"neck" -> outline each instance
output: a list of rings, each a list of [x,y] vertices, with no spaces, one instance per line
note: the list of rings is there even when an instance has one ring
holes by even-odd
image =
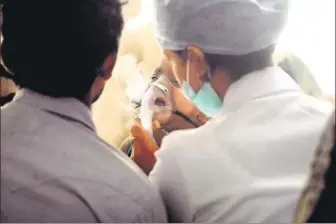
[[[219,95],[222,100],[223,100],[230,85],[231,85],[232,81],[229,76],[228,73],[220,69],[217,69],[213,72],[211,80],[211,84],[216,93]]]
[[[91,107],[92,103],[90,99],[89,94],[88,94],[83,98],[85,99],[77,99],[81,102],[84,103],[87,107],[91,109]]]

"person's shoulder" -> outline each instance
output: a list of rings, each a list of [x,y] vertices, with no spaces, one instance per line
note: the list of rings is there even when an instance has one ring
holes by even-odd
[[[300,104],[301,108],[312,115],[324,117],[328,117],[331,116],[335,108],[335,105],[329,101],[324,99],[320,99],[312,96],[307,95],[303,95],[301,98]]]
[[[85,193],[84,197],[92,200],[96,206],[95,209],[102,211],[109,211],[106,217],[102,216],[100,221],[107,222],[166,222],[166,216],[164,206],[161,198],[156,188],[155,189],[149,181],[143,180],[135,175],[132,179],[130,175],[128,179],[122,179],[121,175],[116,178],[120,181],[115,181],[113,177],[99,180],[88,179],[80,178],[72,179],[72,184],[75,185],[76,189],[81,188]]]
[[[139,223],[144,222],[165,222],[166,218],[163,204],[158,194],[154,194],[155,190],[151,188],[152,191],[145,191],[139,187],[139,191],[133,192],[134,188],[131,182],[129,185],[117,186],[108,181],[108,176],[105,180],[94,178],[89,178],[84,175],[80,177],[79,176],[65,175],[64,176],[52,177],[23,187],[12,189],[8,189],[9,184],[4,185],[8,188],[2,190],[3,197],[0,202],[6,202],[2,210],[9,220],[16,222],[30,222],[34,220],[38,222],[114,222],[118,223],[129,222],[135,222]],[[41,211],[55,215],[42,215]],[[10,201],[17,201],[17,206]],[[38,197],[43,200],[37,200]],[[46,206],[49,209],[45,210]]]
[[[34,110],[34,108],[29,108],[25,105],[23,104],[19,104],[14,101],[10,102],[9,102],[1,107],[1,134],[4,135],[10,134],[11,135],[16,135],[16,134],[25,132],[29,127],[31,127],[34,123],[31,118],[38,117],[39,117],[39,115],[38,111]]]
[[[185,130],[178,130],[171,133],[166,137],[164,138],[163,143],[165,145],[172,144],[179,145],[192,144],[196,143],[197,145],[197,141],[200,140],[200,136],[201,138],[205,138],[209,135],[207,133],[209,125],[210,124],[208,124],[198,128]]]
[[[205,125],[195,129],[181,130],[174,131],[164,138],[161,145],[159,152],[162,153],[173,153],[171,154],[177,153],[180,155],[184,153],[190,154],[189,153],[191,149],[194,152],[208,146],[208,144],[211,140],[213,138],[212,133],[214,129],[212,122],[208,121]]]
[[[162,200],[157,190],[149,181],[145,174],[122,152],[116,149],[98,137],[97,136],[97,141],[93,146],[97,147],[95,154],[91,154],[90,158],[85,157],[87,164],[91,161],[92,165],[90,168],[94,172],[89,172],[90,175],[86,178],[88,182],[94,180],[95,184],[102,190],[97,190],[97,195],[99,191],[104,193],[104,188],[108,187],[106,193],[109,193],[112,198],[114,194],[117,194],[118,200],[126,202],[120,207],[129,211],[138,209],[138,213],[143,215],[138,219],[144,219],[143,222],[163,222],[162,217],[164,217],[164,208]],[[80,173],[76,170],[77,177],[81,178]],[[141,220],[133,220],[133,221],[142,222]],[[151,216],[154,220],[150,219]],[[127,221],[132,222],[132,220]]]
[[[29,189],[29,186],[33,186],[34,190],[38,190],[42,198],[45,197],[55,202],[60,199],[49,196],[56,194],[66,202],[72,205],[70,211],[79,212],[85,209],[85,205],[75,199],[78,195],[93,206],[92,209],[98,214],[103,214],[103,217],[99,217],[100,221],[105,222],[164,222],[159,218],[164,217],[164,208],[159,194],[155,188],[150,183],[145,175],[132,161],[117,150],[101,141],[94,135],[79,139],[78,137],[72,140],[76,142],[62,142],[59,136],[55,137],[57,141],[44,141],[44,138],[39,141],[28,142],[20,139],[20,135],[16,135],[13,140],[7,139],[2,146],[6,147],[1,151],[5,156],[10,155],[11,159],[4,157],[2,162],[6,163],[8,169],[2,170],[1,174],[5,185],[10,185],[13,183],[19,183],[19,186],[10,186],[16,188]],[[34,195],[30,195],[30,191],[23,191],[22,195],[28,194],[27,197],[34,197]],[[58,207],[55,212],[64,212],[63,209]],[[17,161],[23,162],[25,166],[17,165]],[[22,181],[22,175],[16,175],[24,172],[25,177]],[[40,178],[38,182],[36,180],[36,175]],[[50,220],[53,222],[59,222],[59,220]],[[13,197],[17,196],[9,196],[9,201]],[[38,145],[34,142],[42,142]],[[68,212],[63,215],[71,215]],[[71,220],[64,220],[71,223]]]

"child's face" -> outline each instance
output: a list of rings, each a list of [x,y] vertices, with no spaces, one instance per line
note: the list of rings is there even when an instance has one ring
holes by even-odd
[[[181,91],[177,81],[175,79],[168,64],[163,62],[159,68],[156,71],[157,80],[152,83],[147,91],[144,95],[142,100],[140,112],[140,119],[148,124],[142,122],[144,127],[146,126],[151,130],[150,121],[157,121],[161,127],[156,128],[154,127],[151,131],[157,143],[160,144],[163,137],[162,132],[163,131],[167,134],[175,130],[196,128],[204,124],[208,119],[190,100],[185,97]]]

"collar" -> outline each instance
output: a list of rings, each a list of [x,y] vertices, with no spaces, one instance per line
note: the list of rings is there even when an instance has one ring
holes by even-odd
[[[78,100],[74,98],[57,98],[46,96],[25,88],[21,88],[16,94],[13,101],[21,104],[25,104],[30,106],[47,112],[63,118],[63,119],[70,120],[80,123],[93,131],[96,131],[94,125],[90,108],[83,103]]]
[[[279,67],[268,67],[262,70],[256,71],[248,74],[241,78],[241,79],[230,85],[226,94],[224,100],[222,111],[229,112],[235,111],[244,104],[252,100],[264,97],[269,95],[273,93],[284,92],[301,92],[299,85],[285,72]]]

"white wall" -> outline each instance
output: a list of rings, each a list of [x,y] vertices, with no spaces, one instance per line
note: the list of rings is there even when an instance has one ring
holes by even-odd
[[[311,70],[324,93],[330,95],[335,95],[335,0],[292,0],[292,6],[287,27],[281,37],[278,49],[293,52],[300,56]]]

